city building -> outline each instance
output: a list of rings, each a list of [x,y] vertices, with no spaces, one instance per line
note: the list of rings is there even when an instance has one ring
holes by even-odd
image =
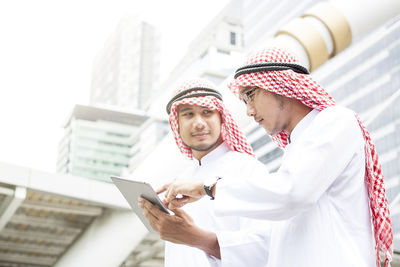
[[[246,52],[254,50],[263,45],[267,41],[272,38],[281,27],[294,18],[301,16],[304,12],[306,10],[315,4],[323,1],[319,0],[305,0],[294,3],[289,0],[280,1],[276,0],[259,1],[255,0],[245,0],[243,6],[244,14],[243,19],[244,37],[243,35],[244,43],[244,47]]]
[[[129,141],[132,146],[130,150],[129,169],[128,167],[126,175],[133,172],[135,168],[139,166],[144,159],[152,152],[161,140],[168,134],[169,130],[169,125],[168,121],[158,119],[154,118],[150,118],[136,131],[130,136]]]
[[[76,105],[64,127],[65,131],[64,136],[59,145],[59,151],[57,165],[57,172],[64,173],[106,181],[110,181],[110,175],[121,175],[126,168],[128,168],[132,145],[129,140],[131,135],[149,118],[142,112],[130,113],[113,109],[107,109],[96,107]]]
[[[165,80],[160,83],[157,90],[157,98],[153,99],[146,104],[149,108],[149,114],[158,118],[166,119],[166,114],[163,108],[169,100],[176,86],[186,79],[196,77],[207,79],[218,85],[222,83],[234,70],[234,69],[241,61],[243,57],[243,27],[242,23],[243,11],[242,6],[244,0],[231,0],[215,17],[195,38],[189,45],[185,54],[175,67],[172,70]]]
[[[154,87],[158,80],[159,72],[160,34],[153,26],[146,22],[140,21],[137,17],[126,16],[120,22],[102,49],[96,57],[93,66],[90,100],[90,105],[101,104],[106,104],[121,107],[128,110],[143,109],[143,104],[147,102],[152,95]]]

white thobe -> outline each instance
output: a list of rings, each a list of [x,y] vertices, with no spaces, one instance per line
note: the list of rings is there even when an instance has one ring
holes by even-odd
[[[270,227],[266,221],[243,218],[236,216],[232,216],[216,217],[213,208],[213,203],[207,196],[198,201],[182,207],[192,218],[195,224],[202,229],[216,233],[220,248],[221,256],[221,260],[208,255],[201,250],[193,247],[166,242],[165,253],[165,267],[188,267],[225,266],[229,267],[256,266],[263,266],[267,264],[269,243]],[[264,166],[254,158],[246,154],[240,153],[230,150],[226,143],[223,143],[201,159],[201,166],[197,160],[193,160],[193,165],[183,172],[179,177],[190,180],[195,179],[203,179],[206,177],[215,177],[222,174],[229,176],[236,175],[242,176],[257,166]]]
[[[365,166],[364,140],[358,123],[353,112],[342,107],[330,107],[322,111],[313,110],[297,124],[290,136],[291,143],[286,146],[281,166],[276,173],[269,174],[262,168],[255,169],[244,179],[221,179],[218,183],[216,191],[215,210],[218,216],[238,215],[247,217],[281,221],[272,228],[268,267],[321,267],[375,267],[375,254],[366,184],[364,182]]]

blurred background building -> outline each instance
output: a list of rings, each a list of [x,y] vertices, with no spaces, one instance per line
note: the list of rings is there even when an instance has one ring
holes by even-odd
[[[115,30],[105,44],[103,49],[96,57],[93,64],[92,83],[90,97],[90,104],[104,104],[116,106],[130,110],[139,109],[143,109],[143,105],[149,100],[157,83],[159,78],[160,59],[160,34],[153,26],[146,22],[140,20],[136,17],[126,16],[120,21]]]
[[[205,27],[194,39],[189,45],[185,54],[162,82],[157,87],[156,91],[158,97],[150,100],[147,104],[149,114],[154,117],[167,119],[167,115],[164,108],[177,86],[186,79],[196,77],[204,78],[209,80],[219,86],[234,70],[236,65],[240,63],[243,57],[244,46],[243,33],[243,0],[233,0],[228,3],[216,16],[211,22],[207,23]]]
[[[135,132],[131,134],[129,140],[129,144],[132,146],[130,150],[129,156],[130,156],[128,169],[125,170],[124,175],[128,175],[134,171],[141,163],[145,159],[147,155],[153,152],[158,143],[168,134],[170,128],[169,123],[165,120],[157,119],[153,117],[142,124],[140,128]]]
[[[289,0],[282,1],[232,0],[195,38],[178,64],[162,82],[158,83],[159,47],[157,30],[136,18],[125,17],[94,62],[90,106],[77,105],[65,125],[65,137],[60,141],[57,167],[58,173],[46,173],[18,166],[0,163],[0,266],[150,266],[154,267],[163,266],[164,242],[156,235],[149,233],[130,210],[125,200],[112,183],[105,183],[110,175],[121,175],[144,179],[156,186],[175,176],[185,161],[178,151],[169,130],[165,106],[176,85],[186,78],[204,77],[219,85],[226,104],[247,134],[258,158],[273,172],[279,168],[282,151],[274,145],[261,128],[245,117],[243,105],[236,105],[237,101],[226,89],[226,84],[235,68],[239,66],[245,54],[266,44],[285,25],[316,4],[328,1],[306,0],[295,3]],[[357,17],[351,23],[361,25],[368,18],[369,28],[364,31],[358,29],[349,46],[314,70],[312,74],[336,99],[338,103],[356,111],[369,129],[381,159],[393,221],[395,257],[392,266],[400,266],[400,115],[400,20],[394,16],[392,11],[379,15],[385,19],[380,23],[373,22],[365,5],[354,12],[354,2],[348,2],[342,10],[348,16]],[[400,5],[391,0],[375,3],[377,11],[382,6],[391,6],[395,14],[400,14]]]
[[[76,105],[64,128],[65,131],[64,136],[59,145],[59,152],[57,164],[57,172],[96,179],[103,181],[111,182],[110,175],[120,176],[124,170],[128,168],[131,157],[131,150],[133,145],[130,139],[131,135],[136,133],[144,122],[148,121],[148,117],[142,112],[130,113],[119,111],[115,109],[107,109],[91,106]]]

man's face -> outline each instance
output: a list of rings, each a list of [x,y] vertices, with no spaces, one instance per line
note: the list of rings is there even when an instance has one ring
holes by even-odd
[[[261,88],[255,87],[241,87],[240,90],[240,98],[245,102],[247,109],[247,115],[252,116],[257,123],[265,129],[268,134],[273,135],[278,133],[287,128],[289,122],[288,111],[288,106],[285,97],[269,92]]]
[[[178,105],[178,112],[179,134],[185,144],[196,151],[201,151],[205,152],[213,150],[218,145],[221,132],[221,118],[219,112],[206,107],[185,104],[185,105]]]

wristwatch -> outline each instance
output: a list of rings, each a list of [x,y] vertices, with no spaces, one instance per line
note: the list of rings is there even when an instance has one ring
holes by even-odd
[[[215,186],[219,179],[223,179],[220,177],[213,177],[206,179],[204,182],[204,189],[206,193],[210,198],[212,200],[216,199],[215,198],[212,193],[212,188]]]

